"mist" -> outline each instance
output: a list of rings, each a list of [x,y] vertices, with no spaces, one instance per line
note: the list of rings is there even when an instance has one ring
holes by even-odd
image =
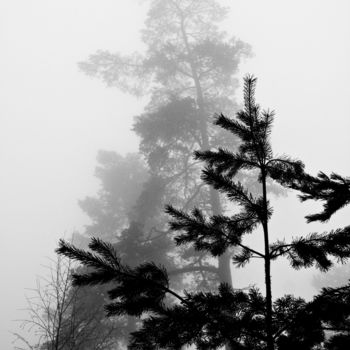
[[[134,117],[142,115],[150,101],[151,92],[137,97],[105,82],[101,79],[88,76],[78,65],[100,49],[130,55],[135,52],[146,53],[146,48],[141,35],[149,6],[149,1],[85,1],[5,0],[0,5],[1,28],[0,33],[1,54],[0,151],[2,169],[0,177],[1,213],[0,229],[4,248],[0,259],[3,282],[1,290],[1,349],[14,349],[12,332],[19,332],[19,323],[14,320],[27,318],[25,297],[36,284],[37,276],[45,274],[48,259],[54,259],[59,238],[70,239],[74,232],[84,233],[92,221],[78,203],[86,197],[96,197],[101,187],[101,178],[94,176],[100,150],[117,152],[123,160],[115,160],[117,165],[127,160],[128,154],[139,152],[140,138],[132,129],[135,122]],[[350,126],[349,115],[350,43],[349,2],[340,0],[335,3],[321,0],[283,2],[275,0],[262,1],[218,1],[230,8],[227,18],[220,25],[222,29],[248,45],[252,51],[240,60],[235,76],[238,86],[232,97],[238,107],[243,102],[243,77],[249,72],[258,78],[256,99],[263,107],[275,110],[276,116],[271,139],[276,154],[287,154],[300,159],[306,164],[306,170],[315,176],[320,169],[327,173],[335,172],[345,176],[350,175],[348,130]],[[321,210],[321,204],[309,203],[300,204],[295,194],[289,191],[287,195],[273,197],[274,214],[270,231],[287,237],[339,228],[348,225],[349,206],[337,212],[327,224],[306,224],[304,216]],[[318,272],[313,269],[294,271],[284,262],[275,266],[272,272],[281,278],[273,279],[275,297],[290,293],[309,299],[317,292],[311,281]],[[245,268],[232,270],[233,285],[239,289],[253,283],[262,288],[264,283],[259,264],[252,263]],[[128,211],[123,214],[130,219]]]

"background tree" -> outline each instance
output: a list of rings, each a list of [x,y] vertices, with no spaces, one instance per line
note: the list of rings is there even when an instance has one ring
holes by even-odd
[[[228,136],[208,126],[208,122],[214,111],[219,110],[226,111],[235,107],[233,98],[237,83],[235,76],[240,60],[250,54],[249,46],[234,38],[228,38],[226,34],[218,28],[228,10],[214,0],[207,0],[199,2],[186,0],[151,1],[142,38],[146,48],[145,53],[128,56],[106,51],[100,51],[90,56],[88,61],[80,63],[80,68],[87,74],[100,78],[110,86],[114,86],[136,95],[146,94],[151,98],[145,112],[135,119],[134,129],[141,138],[140,149],[148,164],[151,177],[157,176],[157,180],[165,184],[161,203],[169,202],[176,197],[179,204],[185,208],[192,204],[200,205],[209,212],[220,213],[223,206],[217,193],[203,186],[198,180],[199,167],[192,159],[191,155],[195,149],[207,149],[216,144],[219,138],[222,142]],[[219,260],[219,267],[218,271],[220,280],[231,283],[231,277],[229,255],[224,254]],[[196,265],[196,269],[207,263],[204,257],[188,250],[179,254],[188,260],[182,264]],[[164,218],[159,211],[157,231],[164,231]],[[147,231],[140,218],[136,219],[143,231]],[[148,231],[144,235],[149,236]]]
[[[328,295],[337,296],[333,291],[324,291],[310,303],[290,295],[276,300],[272,299],[271,263],[279,257],[286,256],[293,268],[316,266],[322,271],[328,270],[333,264],[334,258],[344,263],[350,256],[350,226],[324,233],[315,233],[292,239],[289,243],[282,239],[270,244],[269,222],[272,212],[267,196],[266,179],[270,177],[285,185],[313,186],[311,177],[304,172],[304,164],[285,156],[274,157],[269,139],[274,113],[261,110],[254,98],[256,79],[248,76],[245,80],[244,95],[244,108],[238,112],[236,119],[230,119],[221,114],[217,116],[215,123],[242,140],[236,153],[223,148],[196,152],[196,158],[207,163],[202,173],[203,181],[225,194],[230,201],[239,205],[241,210],[230,216],[219,214],[209,215],[197,207],[190,213],[168,206],[167,211],[174,219],[169,223],[172,229],[179,232],[175,239],[178,245],[193,243],[196,250],[209,252],[214,256],[219,256],[231,247],[236,247],[233,257],[235,264],[242,267],[253,258],[261,258],[264,264],[265,286],[265,297],[253,288],[248,293],[233,290],[228,284],[222,283],[217,292],[189,292],[179,293],[172,289],[167,273],[164,268],[148,262],[133,268],[123,263],[112,246],[98,239],[93,239],[89,246],[92,252],[81,250],[61,240],[58,253],[79,261],[92,268],[92,272],[74,275],[74,283],[78,285],[95,285],[113,281],[109,294],[112,302],[105,307],[109,316],[130,314],[141,318],[141,328],[132,334],[130,349],[178,348],[184,345],[195,344],[198,349],[213,349],[228,344],[233,348],[248,349],[288,350],[297,348],[310,350],[322,346],[326,330],[332,329],[328,325],[341,326],[348,320],[347,307],[342,319],[336,319],[332,315]],[[242,183],[233,181],[239,169],[254,170],[262,187],[259,195],[253,195]],[[263,247],[246,245],[245,236],[250,233],[259,234],[255,229],[262,226]],[[324,345],[328,350],[340,339],[348,339],[348,335],[343,333]],[[336,297],[337,306],[347,305],[347,295],[343,293],[342,298]],[[174,297],[177,303],[171,302]]]
[[[34,344],[25,335],[15,333],[15,348],[19,350],[89,350],[101,349],[106,350],[113,349],[117,341],[119,330],[115,327],[115,323],[107,319],[101,322],[104,312],[104,298],[98,305],[95,301],[95,294],[100,292],[100,288],[94,288],[88,291],[84,288],[72,287],[71,275],[73,271],[72,261],[59,256],[54,264],[48,267],[49,271],[48,276],[38,278],[36,289],[31,291],[31,295],[27,297],[28,311],[28,319],[21,321],[21,327],[37,339]]]

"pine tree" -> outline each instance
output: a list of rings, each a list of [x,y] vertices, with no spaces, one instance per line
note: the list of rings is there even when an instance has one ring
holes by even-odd
[[[325,322],[336,325],[334,317],[330,318],[325,297],[326,291],[311,302],[288,295],[273,301],[272,295],[271,264],[278,258],[283,256],[289,259],[291,266],[297,269],[314,266],[325,272],[332,266],[334,258],[344,263],[350,256],[350,226],[324,233],[314,233],[287,241],[283,239],[270,243],[269,222],[272,212],[267,193],[267,182],[268,176],[286,186],[305,191],[304,197],[317,199],[319,182],[305,173],[303,162],[284,156],[274,156],[269,138],[274,116],[273,112],[262,110],[255,100],[256,77],[246,76],[244,83],[244,107],[233,120],[221,114],[216,116],[214,123],[228,131],[241,141],[238,150],[234,152],[223,148],[195,152],[195,159],[205,162],[206,166],[202,172],[203,181],[227,196],[228,200],[239,206],[240,211],[229,216],[221,214],[209,215],[199,208],[195,208],[189,213],[169,205],[165,211],[172,217],[170,228],[177,233],[175,237],[177,245],[193,245],[196,250],[208,252],[217,258],[234,246],[233,262],[241,268],[253,258],[259,258],[264,262],[265,295],[252,288],[248,292],[233,290],[227,283],[221,283],[216,293],[196,291],[179,293],[171,286],[165,269],[149,261],[133,268],[123,263],[112,246],[98,239],[92,239],[89,252],[79,249],[61,240],[58,252],[91,268],[87,273],[73,275],[75,285],[92,285],[110,283],[109,297],[113,301],[106,306],[108,316],[134,315],[140,318],[140,328],[132,334],[129,349],[156,349],[161,348],[178,349],[182,346],[194,344],[198,349],[214,349],[229,344],[232,349],[303,350],[313,350],[324,342]],[[261,187],[261,194],[253,195],[242,183],[234,180],[241,171],[255,173]],[[247,245],[244,238],[248,234],[258,234],[258,227],[262,227],[264,242],[262,249]],[[332,196],[338,196],[339,191],[328,192],[322,198],[329,202]],[[337,302],[343,303],[349,299],[336,298]],[[328,180],[339,181],[338,177]]]

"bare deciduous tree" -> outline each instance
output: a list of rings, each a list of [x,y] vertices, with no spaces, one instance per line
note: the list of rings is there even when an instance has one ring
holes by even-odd
[[[15,338],[14,342],[16,350],[83,350],[111,349],[115,345],[114,336],[118,334],[113,321],[107,320],[101,323],[101,314],[103,314],[103,305],[95,301],[102,298],[96,298],[94,291],[72,287],[71,280],[71,275],[73,268],[71,260],[59,257],[48,266],[49,274],[45,277],[41,276],[37,280],[36,286],[27,297],[27,305],[28,317],[21,321],[21,328],[29,333],[28,337],[18,333],[14,333]]]

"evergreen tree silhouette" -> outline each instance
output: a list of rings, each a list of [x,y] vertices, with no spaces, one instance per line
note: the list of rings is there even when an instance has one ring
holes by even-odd
[[[333,211],[348,203],[337,199],[340,194],[338,190],[339,177],[324,178],[320,177],[315,178],[305,173],[303,162],[284,156],[274,156],[269,138],[274,116],[273,112],[262,110],[255,100],[256,77],[248,76],[244,80],[244,107],[233,120],[221,114],[216,116],[215,124],[231,132],[235,138],[239,138],[241,142],[236,153],[223,148],[196,152],[195,157],[206,164],[202,174],[203,181],[225,195],[231,202],[240,206],[240,211],[230,216],[214,214],[210,216],[196,207],[189,213],[169,206],[165,210],[171,217],[170,228],[177,233],[174,239],[178,245],[192,244],[196,250],[209,252],[213,256],[222,256],[230,247],[235,247],[233,259],[237,266],[242,267],[255,257],[264,262],[265,286],[265,296],[256,289],[251,289],[247,292],[234,290],[227,283],[221,283],[216,293],[198,291],[181,293],[172,289],[165,269],[149,261],[133,268],[123,263],[112,245],[94,238],[89,245],[90,251],[81,250],[61,239],[57,252],[80,262],[91,269],[85,273],[72,275],[75,285],[91,285],[111,283],[109,295],[112,302],[106,305],[107,316],[131,315],[140,317],[140,328],[131,334],[129,349],[177,349],[185,345],[194,345],[199,349],[215,349],[228,344],[232,349],[309,350],[324,347],[335,350],[334,343],[349,338],[341,332],[332,342],[324,343],[326,330],[343,325],[349,314],[346,307],[343,311],[343,318],[337,321],[330,306],[334,297],[339,307],[348,301],[348,294],[338,297],[341,291],[325,290],[311,302],[289,295],[272,300],[271,263],[281,256],[288,258],[293,269],[315,266],[324,272],[332,266],[334,259],[343,262],[350,257],[350,226],[324,233],[314,233],[287,241],[283,239],[270,243],[269,221],[273,212],[268,200],[267,183],[268,176],[284,185],[303,192],[302,199],[323,199],[327,203],[335,201],[336,205],[330,207]],[[256,173],[262,192],[254,196],[242,183],[233,180],[241,170]],[[261,226],[264,239],[263,250],[245,244],[245,235],[256,234]],[[329,300],[326,295],[335,296]],[[319,191],[320,186],[326,192]]]

